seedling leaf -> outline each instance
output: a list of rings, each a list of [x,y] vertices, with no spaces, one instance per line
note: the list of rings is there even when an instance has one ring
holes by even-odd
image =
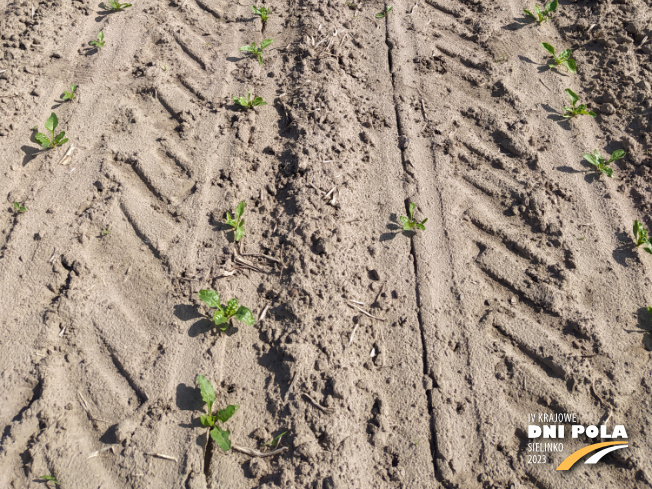
[[[62,101],[66,101],[70,100],[70,101],[74,100],[75,93],[77,86],[74,82],[71,86],[70,91],[64,91],[64,95],[62,97]]]
[[[217,412],[216,417],[220,422],[225,422],[229,420],[235,413],[238,410],[240,406],[238,405],[228,405],[226,408],[221,410]]]
[[[574,74],[578,73],[577,72],[577,68],[575,60],[571,59],[564,61],[562,64],[566,66],[569,71]]]
[[[213,404],[214,404],[216,397],[214,389],[212,385],[203,375],[199,374],[196,379],[196,381],[200,388],[202,399],[209,407],[208,411],[210,412]]]
[[[241,305],[235,313],[235,318],[241,321],[250,326],[253,326],[255,323],[255,319],[250,309],[249,309]]]
[[[546,4],[545,7],[545,11],[546,13],[550,13],[556,11],[558,4],[558,0],[552,0],[552,1]]]
[[[263,446],[276,448],[280,443],[281,438],[289,432],[285,431],[277,435],[269,442],[263,444]]]
[[[45,134],[41,133],[39,133],[35,135],[35,140],[45,149],[49,148],[51,146],[51,142],[50,141]]]
[[[48,482],[52,482],[56,485],[60,485],[60,484],[56,479],[54,476],[48,475],[44,475],[39,477],[41,479]]]
[[[235,220],[227,210],[226,217],[227,217],[226,224],[234,229],[234,238],[235,242],[239,242],[243,238],[245,234],[244,223],[246,222],[242,218],[245,208],[245,202],[241,201],[236,209],[235,216]]]
[[[559,65],[559,63],[568,59],[569,59],[572,52],[572,50],[571,49],[567,49],[563,51],[562,51],[556,60],[558,63]]]
[[[554,56],[555,56],[555,50],[553,46],[547,43],[541,43],[541,44],[548,52]]]
[[[219,426],[215,426],[210,433],[211,437],[216,443],[224,452],[228,451],[231,447],[231,443],[229,439],[230,431],[226,430],[222,430]]]
[[[213,427],[215,424],[215,416],[207,415],[209,414],[207,414],[201,415],[200,420],[202,426],[209,427]]]
[[[266,39],[262,41],[260,49],[264,49],[273,43],[273,39]]]
[[[217,310],[216,310],[213,317],[214,323],[217,327],[223,324],[228,322],[228,318],[225,314],[223,310],[219,309]],[[220,329],[225,330],[226,330],[226,327]]]
[[[624,150],[620,149],[613,152],[609,160],[609,163],[621,159],[625,157],[626,153]]]
[[[644,250],[652,255],[652,244],[648,237],[647,231],[638,220],[635,220],[633,228],[634,233],[637,247],[643,245]]]
[[[48,131],[53,132],[58,125],[58,119],[55,113],[52,113],[50,117],[46,120],[45,125],[45,127]]]
[[[26,207],[22,204],[18,202],[14,202],[13,205],[13,210],[17,213],[22,213],[26,211]]]
[[[379,19],[381,18],[385,18],[393,8],[393,6],[386,6],[386,8],[382,11],[376,14],[375,17]]]
[[[204,302],[211,308],[221,308],[220,301],[220,296],[215,290],[209,289],[199,290],[199,298]]]
[[[579,99],[579,98],[576,93],[572,91],[573,90],[567,88],[565,91],[569,96],[573,105],[575,105]]]
[[[252,6],[252,12],[256,15],[260,16],[263,23],[264,24],[266,23],[268,19],[269,9],[265,7],[261,7],[259,8],[255,6]]]

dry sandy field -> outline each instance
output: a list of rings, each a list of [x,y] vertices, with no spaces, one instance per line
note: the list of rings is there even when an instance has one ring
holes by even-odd
[[[523,13],[534,0],[396,0],[390,6],[377,0],[266,0],[270,18],[263,24],[246,0],[133,0],[133,6],[114,13],[97,0],[0,0],[0,488],[266,488],[362,489],[377,488],[652,488],[652,315],[652,255],[636,245],[633,223],[652,229],[652,5],[650,0],[562,0],[548,21],[538,24]],[[527,415],[575,413],[581,425],[625,426],[629,444],[592,465],[579,462],[569,471],[554,470],[574,450],[609,439],[565,436],[563,451],[531,452]],[[195,377],[200,373],[213,383],[216,395],[214,412],[234,404],[241,408],[223,425],[236,449],[222,451],[199,420],[205,408]],[[235,321],[221,332],[198,293],[209,288],[252,309],[255,325]],[[69,142],[43,150],[36,137],[53,111]],[[582,157],[596,150],[607,157],[621,148],[627,155],[611,164],[613,178],[601,174]],[[245,237],[237,244],[224,216],[244,200]],[[562,118],[569,88],[596,114]],[[571,51],[578,73],[553,63],[543,43]],[[400,219],[413,201],[426,231],[404,232]],[[272,38],[261,63],[239,47]],[[232,98],[249,93],[268,103],[249,110],[237,107]],[[72,101],[61,98],[74,82],[78,87]],[[104,47],[89,44],[103,31]]]

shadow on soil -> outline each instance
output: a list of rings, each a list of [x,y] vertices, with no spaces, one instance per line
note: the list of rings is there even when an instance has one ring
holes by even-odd
[[[626,267],[632,264],[632,262],[638,262],[639,260],[634,244],[629,234],[622,232],[616,233],[616,238],[620,244],[612,253],[614,259],[620,266]]]
[[[409,238],[415,237],[416,233],[415,231],[405,231],[402,226],[399,222],[398,217],[396,213],[392,213],[390,216],[390,223],[385,227],[390,231],[385,233],[381,234],[380,239],[381,242],[388,241],[393,239],[400,234],[401,234]]]
[[[637,310],[638,326],[639,330],[626,330],[627,332],[634,333],[643,333],[642,341],[644,348],[648,351],[652,351],[652,314],[648,311],[647,307],[642,307]]]

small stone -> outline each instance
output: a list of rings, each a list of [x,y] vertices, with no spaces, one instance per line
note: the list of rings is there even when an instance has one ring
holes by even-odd
[[[615,113],[615,109],[613,105],[610,103],[603,103],[600,107],[600,111],[605,114],[607,115],[611,115]]]

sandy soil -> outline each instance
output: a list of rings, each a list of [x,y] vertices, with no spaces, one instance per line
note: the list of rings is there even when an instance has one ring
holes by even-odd
[[[38,477],[53,474],[64,488],[602,488],[639,488],[652,486],[650,322],[652,257],[633,245],[631,229],[635,218],[652,227],[651,149],[652,12],[649,0],[562,1],[553,19],[539,27],[523,18],[524,1],[396,0],[387,19],[374,18],[386,5],[377,1],[270,0],[272,15],[263,30],[249,3],[218,0],[138,0],[124,12],[108,14],[94,1],[0,1],[0,242],[0,395],[0,488],[44,487]],[[631,445],[597,464],[560,474],[553,469],[564,457],[556,453],[547,464],[527,464],[527,413],[576,412],[585,424],[625,424]],[[234,444],[256,449],[281,432],[287,452],[267,459],[206,448],[207,437],[198,420],[203,406],[194,378],[201,372],[217,386],[217,407],[237,403],[241,408],[227,424]],[[253,327],[237,323],[223,335],[212,328],[196,292],[210,287],[266,316]],[[33,137],[53,110],[71,141],[62,148],[41,152]],[[596,148],[605,154],[622,147],[629,154],[614,165],[614,179],[598,178],[581,157]],[[545,69],[549,58],[539,42],[573,48],[579,74]],[[223,222],[241,200],[246,201],[246,237],[240,254]],[[567,87],[599,114],[566,121],[559,116]],[[427,230],[414,236],[400,231],[398,220],[415,201],[419,218],[428,217]],[[270,104],[252,111],[237,110],[230,97],[250,91]],[[261,66],[237,48],[272,37]],[[59,102],[71,82],[80,85],[75,102]],[[107,45],[96,51],[87,44],[103,29]],[[14,213],[12,203],[24,203],[26,212]],[[72,160],[59,164],[73,143]]]

